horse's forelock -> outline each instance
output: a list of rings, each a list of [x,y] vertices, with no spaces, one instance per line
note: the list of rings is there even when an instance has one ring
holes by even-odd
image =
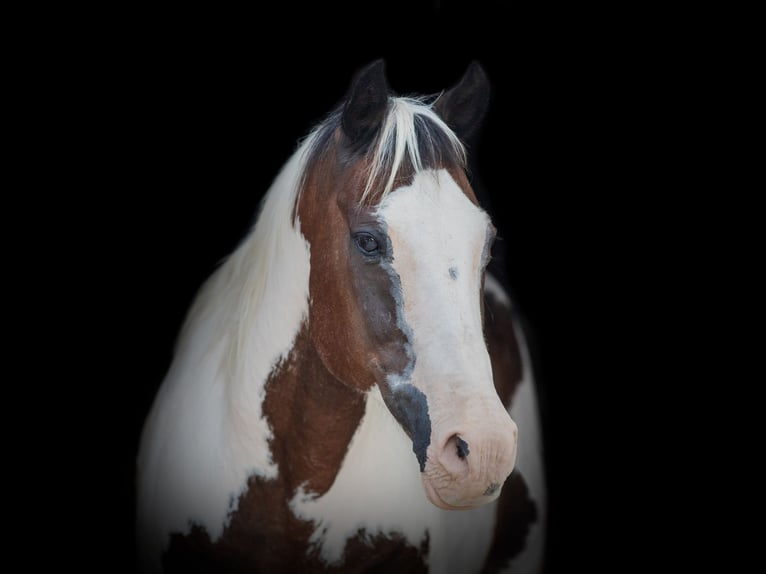
[[[366,172],[362,174],[364,186],[359,195],[358,204],[363,205],[377,205],[396,187],[405,183],[415,174],[423,170],[444,167],[466,168],[466,154],[464,146],[458,137],[434,111],[432,98],[420,97],[390,97],[387,111],[374,139],[366,149],[357,149],[343,145],[340,108],[331,113],[311,134],[303,176],[301,180],[301,190],[305,187],[307,179],[326,161],[331,158],[346,165],[357,165]]]

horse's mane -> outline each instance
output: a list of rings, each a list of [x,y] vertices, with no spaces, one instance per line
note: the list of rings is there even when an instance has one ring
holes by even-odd
[[[293,263],[288,253],[295,248],[295,232],[299,231],[300,221],[290,224],[307,175],[334,145],[335,134],[340,129],[343,109],[339,105],[299,143],[295,152],[275,180],[262,201],[256,223],[237,249],[224,261],[200,292],[189,314],[179,341],[183,341],[203,316],[216,315],[217,342],[226,339],[222,374],[230,381],[253,381],[252,366],[258,373],[258,385],[262,386],[274,360],[284,359],[290,345],[268,360],[269,365],[253,365],[253,350],[273,339],[272,331],[288,318],[270,315],[301,305],[300,320],[305,319],[308,302],[308,276],[300,290],[301,302],[284,299],[297,288],[288,289],[284,269]],[[458,137],[432,109],[436,101],[433,97],[392,97],[380,128],[370,146],[366,162],[368,173],[360,203],[371,200],[382,201],[394,188],[397,182],[421,170],[443,166],[466,167],[465,149]],[[258,351],[261,362],[266,358]]]

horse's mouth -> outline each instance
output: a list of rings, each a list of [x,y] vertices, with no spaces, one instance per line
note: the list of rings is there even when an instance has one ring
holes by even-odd
[[[471,510],[495,499],[495,497],[488,497],[484,500],[470,500],[465,503],[467,504],[456,505],[445,501],[429,479],[426,474],[422,474],[423,486],[428,500],[437,507],[446,510]]]

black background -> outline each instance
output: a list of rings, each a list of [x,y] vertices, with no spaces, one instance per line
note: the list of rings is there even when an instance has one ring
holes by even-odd
[[[662,158],[661,152],[646,153],[637,135],[651,128],[656,85],[636,81],[645,71],[639,55],[651,40],[627,45],[620,39],[632,29],[625,14],[614,14],[608,26],[587,9],[512,2],[503,6],[435,1],[361,6],[272,7],[245,14],[202,11],[112,13],[81,38],[69,38],[79,49],[58,61],[69,72],[63,89],[77,104],[67,122],[87,143],[73,150],[72,183],[79,187],[65,199],[68,209],[80,212],[73,230],[79,245],[67,268],[88,271],[77,290],[84,300],[70,306],[75,315],[88,308],[87,336],[70,355],[84,380],[66,399],[78,405],[72,417],[79,447],[70,452],[67,467],[87,469],[74,477],[78,494],[66,498],[66,516],[89,525],[89,535],[67,549],[69,558],[98,571],[131,571],[133,554],[133,471],[140,427],[171,359],[176,333],[199,286],[248,231],[264,192],[301,137],[341,99],[355,70],[377,58],[385,58],[389,86],[398,93],[435,93],[456,83],[472,59],[481,62],[492,84],[492,100],[481,136],[472,149],[478,186],[484,190],[504,249],[506,281],[529,330],[541,388],[550,505],[549,572],[561,572],[573,567],[605,572],[635,556],[632,517],[640,506],[621,432],[635,433],[626,418],[635,408],[626,393],[640,365],[620,363],[621,353],[634,346],[647,318],[635,295],[643,279],[624,264],[638,253],[627,231],[648,203],[647,165]]]

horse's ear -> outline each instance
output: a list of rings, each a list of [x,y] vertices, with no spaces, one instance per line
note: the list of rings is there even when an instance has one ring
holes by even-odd
[[[384,71],[384,61],[380,58],[357,72],[352,81],[347,98],[343,107],[342,120],[342,129],[356,146],[364,145],[372,139],[380,125],[385,114],[388,104],[388,87]]]
[[[450,128],[463,140],[467,139],[481,124],[489,103],[490,85],[486,73],[478,62],[472,61],[469,65],[461,80],[454,86],[445,92],[439,97],[434,106],[435,110]]]

